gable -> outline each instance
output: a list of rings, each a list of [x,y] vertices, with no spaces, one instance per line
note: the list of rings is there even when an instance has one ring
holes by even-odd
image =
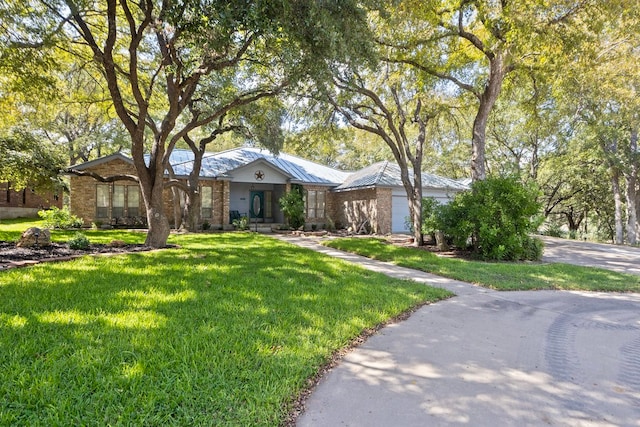
[[[284,184],[290,181],[292,177],[279,168],[277,168],[265,160],[259,159],[248,164],[227,172],[233,182],[246,182],[255,183],[278,184]]]

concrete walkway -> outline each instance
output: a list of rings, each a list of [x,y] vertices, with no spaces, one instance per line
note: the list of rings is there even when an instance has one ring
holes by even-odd
[[[361,265],[366,268],[398,278],[406,278],[451,290],[457,297],[421,308],[406,321],[386,327],[344,358],[341,363],[323,378],[308,400],[305,411],[298,420],[297,426],[505,426],[509,425],[606,426],[640,426],[640,295],[545,291],[529,292],[498,292],[323,247],[310,238],[277,236],[283,240]]]

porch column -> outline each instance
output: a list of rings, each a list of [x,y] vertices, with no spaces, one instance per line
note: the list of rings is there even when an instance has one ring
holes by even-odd
[[[223,229],[229,229],[233,227],[229,223],[230,198],[230,182],[225,180],[226,181],[222,181],[222,199],[221,197],[223,207],[222,212],[222,225]]]

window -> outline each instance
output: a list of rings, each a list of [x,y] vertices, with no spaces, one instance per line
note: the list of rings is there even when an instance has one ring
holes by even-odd
[[[127,216],[131,217],[135,217],[140,216],[140,210],[139,205],[140,197],[140,190],[138,186],[127,186]]]
[[[324,218],[325,214],[325,191],[317,191],[316,204],[316,218]]]
[[[213,196],[212,198],[213,187],[201,187],[201,218],[212,218],[213,204]]]
[[[325,214],[325,191],[315,190],[307,190],[307,196],[305,202],[305,206],[308,218],[313,218],[320,219],[324,218]]]
[[[109,218],[109,185],[96,185],[96,218]]]
[[[125,186],[119,185],[114,185],[113,191],[112,206],[112,217],[117,218],[125,216]]]
[[[318,193],[314,190],[311,190],[307,192],[307,217],[310,218],[316,218],[316,193]]]
[[[140,193],[138,185],[110,185],[98,184],[96,187],[96,218],[112,218],[135,217],[140,215]]]

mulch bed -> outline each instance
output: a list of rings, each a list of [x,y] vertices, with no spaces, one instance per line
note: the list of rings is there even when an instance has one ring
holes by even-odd
[[[21,248],[16,246],[15,242],[8,242],[0,241],[0,269],[12,264],[20,264],[26,261],[33,263],[45,261],[67,260],[78,256],[94,254],[119,253],[126,253],[148,251],[153,249],[147,246],[136,244],[128,244],[121,246],[113,246],[101,244],[93,244],[86,250],[78,250],[70,249],[68,244],[53,243],[49,246],[25,248]]]

